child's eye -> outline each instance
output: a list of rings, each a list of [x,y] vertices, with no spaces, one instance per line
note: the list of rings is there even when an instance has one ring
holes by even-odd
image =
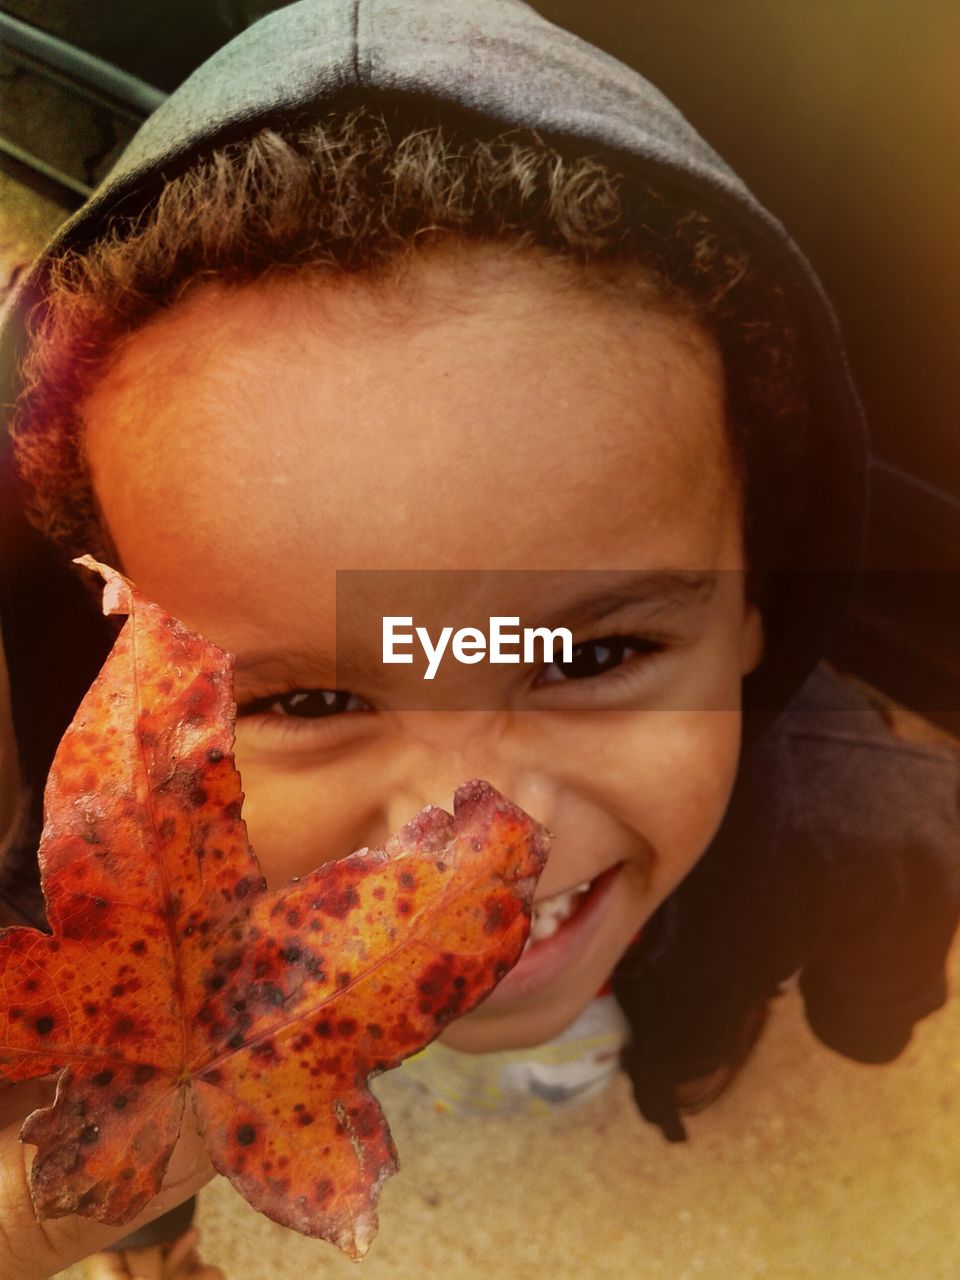
[[[664,650],[665,645],[659,642],[631,636],[611,636],[574,644],[570,662],[553,662],[546,665],[538,678],[537,684],[551,684],[597,677],[622,666],[634,654],[651,656]]]
[[[346,690],[317,689],[305,690],[300,689],[281,694],[270,694],[250,701],[237,708],[240,717],[251,717],[255,716],[314,720],[331,717],[347,711],[365,711],[371,709],[367,702]]]

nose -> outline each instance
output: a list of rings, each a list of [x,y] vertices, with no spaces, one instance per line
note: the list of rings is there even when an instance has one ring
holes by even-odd
[[[398,830],[428,804],[437,805],[452,812],[454,792],[462,783],[476,779],[484,779],[533,818],[549,828],[559,800],[557,783],[539,761],[530,759],[505,725],[491,717],[482,725],[477,717],[469,724],[454,725],[451,713],[432,713],[447,723],[433,724],[429,734],[420,733],[408,743],[384,801],[384,837]]]

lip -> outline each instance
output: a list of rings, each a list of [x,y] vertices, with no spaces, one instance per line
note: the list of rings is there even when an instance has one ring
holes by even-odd
[[[484,1010],[500,1007],[534,994],[566,970],[573,968],[603,923],[604,909],[624,864],[619,862],[596,877],[576,913],[552,935],[523,951],[515,965],[479,1007]]]

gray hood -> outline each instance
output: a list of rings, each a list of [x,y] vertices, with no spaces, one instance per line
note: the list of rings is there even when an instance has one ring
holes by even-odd
[[[198,69],[147,121],[103,186],[64,226],[46,252],[95,239],[111,214],[142,208],[164,179],[185,166],[198,149],[350,91],[386,92],[435,99],[510,126],[532,127],[551,137],[582,139],[615,153],[621,166],[669,177],[672,188],[688,186],[699,204],[773,247],[791,294],[811,372],[808,394],[818,488],[814,511],[795,531],[787,551],[787,573],[779,575],[764,603],[768,637],[767,657],[745,684],[746,701],[765,722],[797,690],[816,663],[845,610],[864,545],[868,450],[862,415],[842,351],[831,309],[811,268],[781,226],[663,96],[632,69],[543,18],[521,0],[301,0],[258,21]],[[4,402],[13,399],[15,351],[22,340],[20,317],[43,283],[44,255],[25,282],[0,339]]]

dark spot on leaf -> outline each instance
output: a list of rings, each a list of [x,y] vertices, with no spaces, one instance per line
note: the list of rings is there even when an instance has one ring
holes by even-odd
[[[256,1134],[252,1125],[242,1125],[236,1131],[236,1139],[239,1144],[243,1146],[250,1146],[256,1141]]]
[[[125,986],[119,983],[112,986],[111,991],[112,996],[116,998],[122,996],[125,991]]]
[[[127,1095],[119,1094],[112,1099],[112,1107],[117,1110],[122,1110],[127,1106],[128,1100]]]
[[[375,1039],[380,1039],[383,1035],[382,1027],[378,1024],[374,1023],[368,1023],[366,1029],[370,1036]]]
[[[33,992],[37,990],[39,986],[39,981],[33,978],[28,978],[24,984],[24,990],[28,992]]]
[[[301,918],[299,912],[294,909],[290,909],[286,915],[286,920],[287,924],[296,929],[300,924]]]
[[[341,971],[337,973],[336,983],[338,988],[342,989],[349,985],[351,978],[351,974],[346,971]]]
[[[452,984],[456,989],[460,990],[464,988],[466,984],[466,979],[461,975],[459,975],[455,977],[454,976]]]
[[[251,886],[248,879],[245,877],[239,880],[236,885],[234,891],[235,897],[239,899],[245,898],[250,891]]]
[[[399,883],[403,888],[410,889],[414,889],[416,882],[414,876],[408,871],[402,871],[399,877]]]
[[[95,1017],[99,1012],[99,1006],[94,1003],[86,1003],[84,1006],[84,1012],[89,1017]]]
[[[134,1082],[139,1085],[143,1085],[152,1081],[156,1074],[156,1070],[152,1067],[146,1064],[142,1064],[135,1069],[134,1076]]]
[[[210,991],[215,992],[222,990],[225,985],[226,981],[225,977],[221,974],[216,974],[209,979],[207,984]]]
[[[447,868],[447,864],[442,860],[436,860],[435,865],[436,869],[440,872],[444,872]]]
[[[100,1132],[99,1125],[92,1124],[85,1127],[79,1137],[79,1142],[84,1145],[92,1145],[98,1141]]]
[[[317,1035],[325,1037],[330,1035],[332,1030],[331,1023],[327,1020],[319,1020],[314,1026],[314,1030]]]
[[[145,941],[141,939],[134,942],[130,948],[133,953],[141,956],[145,954],[147,949]]]
[[[157,833],[161,840],[168,840],[172,839],[176,831],[176,823],[173,817],[168,816],[161,821],[157,828]]]
[[[104,1070],[92,1077],[92,1083],[98,1087],[105,1087],[112,1083],[115,1073],[111,1070]]]
[[[408,899],[398,899],[396,903],[396,910],[399,915],[405,916],[410,914],[411,910],[411,905]]]
[[[224,752],[218,748],[212,748],[207,753],[206,758],[209,763],[213,764],[220,763],[224,758]]]
[[[341,1035],[346,1036],[350,1036],[356,1033],[357,1029],[357,1022],[353,1019],[341,1019],[338,1023],[338,1030]]]
[[[487,900],[485,907],[486,918],[484,926],[485,932],[489,934],[497,931],[503,926],[503,907],[502,902],[498,899]]]
[[[353,885],[346,885],[342,890],[329,892],[324,897],[324,909],[325,913],[338,919],[344,919],[360,902],[360,896]]]
[[[243,1034],[238,1031],[231,1036],[227,1042],[227,1048],[233,1050],[241,1048],[245,1042],[245,1038]]]
[[[310,1114],[305,1112],[298,1117],[298,1124],[305,1127],[312,1124],[314,1121],[314,1117]]]
[[[50,1016],[45,1016],[38,1019],[35,1024],[35,1028],[40,1035],[47,1035],[52,1031],[56,1021]]]
[[[296,963],[301,957],[301,949],[296,946],[289,946],[281,950],[280,955],[283,960],[288,963]]]

